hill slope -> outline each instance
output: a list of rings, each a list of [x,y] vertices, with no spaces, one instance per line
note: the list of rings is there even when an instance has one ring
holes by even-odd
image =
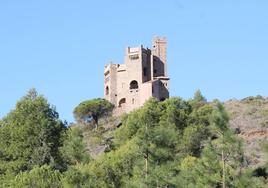
[[[240,100],[229,100],[223,103],[230,117],[230,124],[231,128],[235,130],[239,137],[243,139],[245,148],[245,152],[249,166],[262,165],[265,161],[266,157],[262,149],[262,145],[264,141],[268,139],[268,98],[258,96],[256,97],[248,97],[244,99]],[[120,122],[120,117],[119,119],[114,117],[115,118],[103,119],[101,120],[102,128],[96,132],[91,131],[88,126],[84,127],[84,134],[88,149],[93,157],[95,158],[109,148],[109,143],[113,138],[114,131]]]
[[[264,154],[261,147],[263,143],[268,137],[268,98],[257,96],[255,97],[248,97],[244,99],[240,100],[230,100],[225,102],[224,105],[230,116],[230,125],[244,141],[245,145],[245,153],[248,158],[249,165],[258,165],[263,163],[265,158]]]

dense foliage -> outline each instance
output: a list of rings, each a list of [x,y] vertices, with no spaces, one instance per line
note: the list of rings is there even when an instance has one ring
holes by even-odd
[[[262,173],[248,167],[243,152],[243,143],[228,126],[229,116],[222,105],[218,100],[209,104],[198,90],[193,99],[186,101],[180,98],[173,98],[160,102],[152,98],[143,107],[123,116],[121,126],[112,131],[113,138],[109,143],[109,150],[95,158],[90,157],[86,144],[84,129],[80,129],[83,125],[65,128],[63,123],[59,120],[56,112],[47,102],[44,98],[32,91],[18,102],[15,110],[11,111],[0,123],[0,186],[9,187],[98,187],[216,187],[264,187],[267,182],[266,166],[262,166]],[[74,111],[79,120],[92,121],[91,107],[82,102]],[[102,108],[104,114],[110,113],[111,108]],[[95,129],[94,134],[98,133]]]
[[[61,135],[65,130],[65,126],[63,122],[59,120],[59,116],[54,107],[50,106],[45,98],[37,94],[37,92],[33,89],[16,104],[16,108],[10,112],[7,116],[0,121],[0,173],[4,174],[9,173],[13,173],[15,174],[24,171],[31,170],[36,165],[40,166],[47,164],[54,168],[59,169],[61,168],[61,158],[59,152],[59,148],[61,145]]]
[[[100,118],[106,115],[110,115],[108,114],[113,110],[114,106],[113,104],[112,104],[108,101],[107,100],[98,98],[99,99],[94,99],[81,102],[74,110],[74,112],[73,112],[75,117],[78,121],[86,123],[91,121],[92,119],[94,122],[97,130],[98,126],[98,123]]]

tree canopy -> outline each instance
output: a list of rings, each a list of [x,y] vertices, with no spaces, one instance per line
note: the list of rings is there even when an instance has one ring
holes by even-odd
[[[108,101],[107,100],[98,98],[99,99],[94,99],[81,102],[74,110],[74,115],[75,119],[81,122],[87,123],[93,120],[96,126],[96,130],[98,127],[98,123],[100,118],[106,115],[107,115],[113,110],[114,106],[113,104]]]
[[[37,93],[36,90],[33,89],[28,92],[29,93],[16,103],[16,108],[9,113],[0,123],[0,171],[4,172],[9,171],[16,173],[20,171],[29,170],[34,166],[47,164],[55,168],[60,168],[61,161],[58,149],[61,145],[61,135],[65,130],[65,124],[60,120],[55,108],[50,105],[45,98]]]

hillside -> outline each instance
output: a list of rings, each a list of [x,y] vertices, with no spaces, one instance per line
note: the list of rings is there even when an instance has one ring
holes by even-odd
[[[224,106],[229,114],[230,120],[230,126],[238,135],[243,140],[244,144],[245,154],[247,158],[246,160],[249,166],[255,166],[262,165],[265,161],[265,155],[263,151],[262,146],[264,140],[268,138],[268,98],[258,96],[256,97],[248,97],[239,101],[234,99],[224,102]],[[119,118],[111,118],[100,121],[103,126],[99,131],[93,133],[88,127],[84,127],[84,134],[87,143],[88,149],[93,157],[97,157],[98,155],[102,153],[109,147],[109,143],[113,137],[113,133],[120,121]]]
[[[264,140],[268,138],[268,98],[258,96],[256,97],[248,97],[244,99],[240,100],[229,100],[224,103],[225,108],[229,112],[230,120],[230,124],[231,128],[235,129],[239,136],[244,140],[245,148],[245,153],[248,159],[247,159],[250,165],[254,165],[261,164],[264,162],[265,157],[261,147]]]
[[[229,100],[223,104],[216,100],[210,103],[197,91],[192,99],[187,100],[177,97],[162,101],[152,98],[145,103],[142,107],[118,118],[110,116],[110,110],[105,111],[101,117],[92,120],[82,114],[92,115],[94,109],[104,106],[107,102],[100,99],[89,100],[79,104],[75,109],[75,117],[79,118],[77,124],[73,124],[68,127],[59,119],[58,114],[45,98],[41,96],[34,90],[30,90],[22,99],[17,102],[16,108],[0,121],[0,187],[103,187],[228,187],[241,188],[248,187],[265,188],[268,182],[267,167],[264,156],[261,150],[261,145],[267,137],[267,130],[268,98],[259,97],[249,97],[242,100]],[[245,142],[243,146],[242,138]]]

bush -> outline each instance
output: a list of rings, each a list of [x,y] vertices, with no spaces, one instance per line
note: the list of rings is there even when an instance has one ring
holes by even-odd
[[[31,171],[27,172],[23,172],[18,174],[15,179],[11,182],[11,187],[27,188],[31,187],[46,188],[60,188],[61,186],[61,176],[60,172],[56,170],[52,170],[50,166],[44,165],[45,166],[38,167],[34,167]]]

